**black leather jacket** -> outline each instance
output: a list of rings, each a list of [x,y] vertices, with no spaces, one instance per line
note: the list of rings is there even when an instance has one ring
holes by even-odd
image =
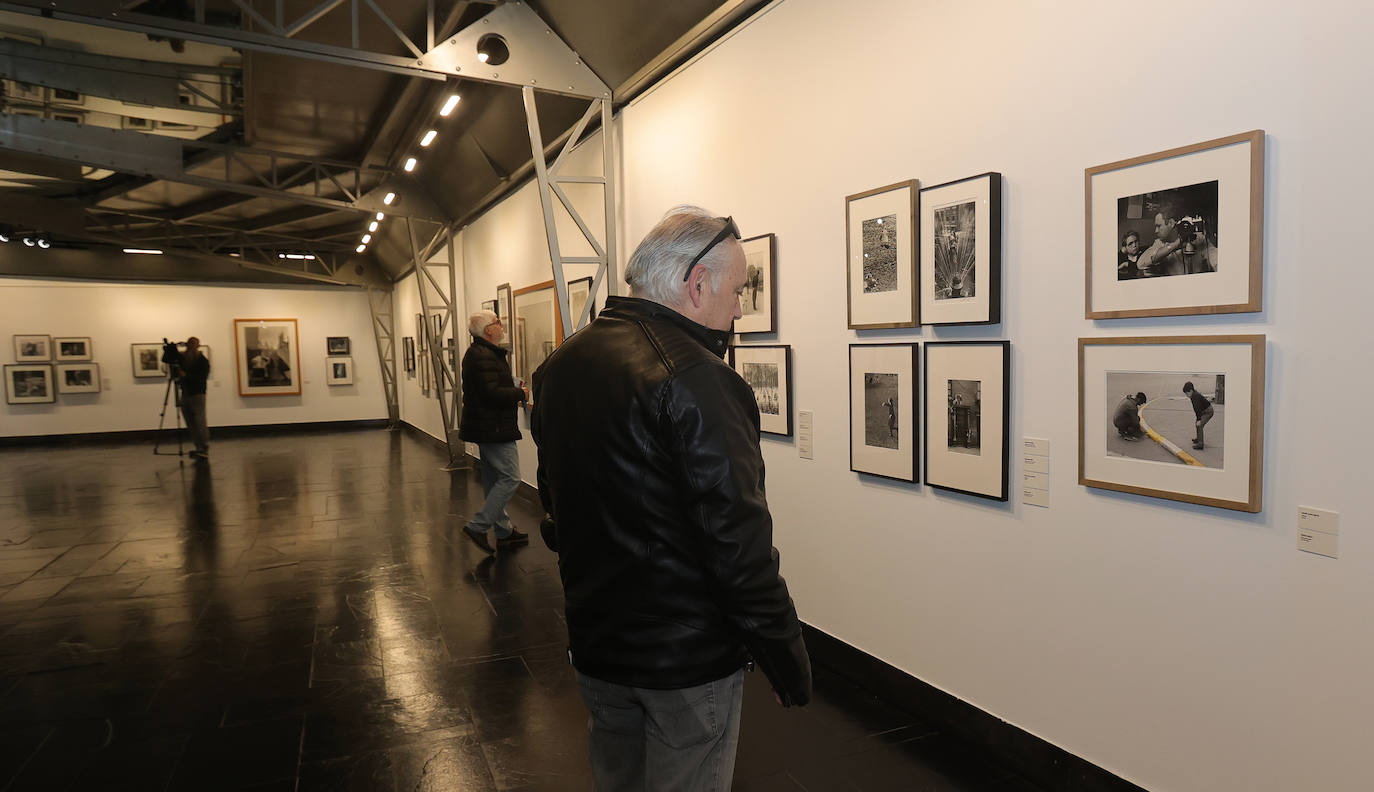
[[[461,440],[474,443],[492,443],[513,442],[521,438],[516,419],[517,406],[524,398],[523,392],[513,384],[511,369],[507,361],[508,351],[491,343],[484,338],[473,335],[473,340],[462,360],[461,375],[463,399],[459,433]]]
[[[796,612],[780,573],[765,492],[757,407],[751,389],[722,359],[730,333],[710,330],[655,302],[612,296],[600,318],[565,342],[535,373],[531,433],[538,446],[540,495],[554,520],[574,666],[589,677],[637,687],[672,690],[717,680],[742,667],[750,656],[764,669],[784,704],[806,704],[811,694],[811,670]]]

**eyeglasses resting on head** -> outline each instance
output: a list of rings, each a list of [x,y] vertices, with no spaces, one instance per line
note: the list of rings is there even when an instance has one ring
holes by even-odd
[[[731,216],[716,218],[724,223],[724,227],[715,236],[691,261],[683,277],[683,282],[687,281],[696,264],[704,257],[718,244],[728,236],[733,236],[736,240],[741,239],[741,235],[737,226]]]

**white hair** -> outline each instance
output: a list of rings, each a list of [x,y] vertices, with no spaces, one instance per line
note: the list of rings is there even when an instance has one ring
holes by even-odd
[[[682,300],[682,285],[689,263],[722,229],[721,218],[698,206],[682,205],[669,210],[654,228],[650,230],[633,253],[626,270],[625,279],[630,286],[632,296],[651,300],[675,308]],[[727,267],[730,237],[713,247],[697,264],[709,272],[711,288],[715,290]]]
[[[468,322],[468,327],[469,331],[473,336],[482,337],[487,327],[498,320],[498,316],[492,311],[483,309],[475,312],[470,315]]]

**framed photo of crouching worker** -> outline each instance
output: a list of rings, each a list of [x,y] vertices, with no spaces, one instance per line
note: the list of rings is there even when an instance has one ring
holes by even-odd
[[[761,432],[790,437],[793,432],[791,403],[792,391],[792,380],[790,368],[790,345],[768,345],[764,346],[736,346],[730,348],[730,361],[735,370],[749,385],[753,391],[759,411]]]
[[[939,325],[996,323],[1000,321],[1001,293],[1001,174],[993,172],[920,190],[920,315],[922,324]]]
[[[1260,335],[1079,338],[1079,481],[1082,485],[1247,512],[1260,512],[1263,451],[1265,337]]]
[[[853,329],[872,329],[914,327],[918,324],[917,293],[917,180],[908,180],[846,197],[846,231],[848,303],[848,328]]]
[[[1086,317],[1091,319],[1254,312],[1261,311],[1265,133],[1261,129],[1086,169]]]
[[[1009,485],[1010,341],[970,341],[966,342],[930,342],[925,345],[925,398],[924,407],[926,460],[925,483],[930,486],[1000,501],[1008,500]]]
[[[917,394],[917,345],[913,343],[850,345],[850,469],[854,471],[909,482],[917,481],[918,466],[916,412],[914,405]]]
[[[234,319],[239,396],[298,395],[301,391],[297,323],[296,319]]]

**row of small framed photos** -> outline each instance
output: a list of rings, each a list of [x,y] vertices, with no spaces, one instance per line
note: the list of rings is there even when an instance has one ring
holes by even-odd
[[[53,337],[46,335],[15,335],[13,338],[15,362],[21,363],[72,362],[91,361],[93,357],[91,338],[87,337]]]
[[[1002,501],[1008,500],[1008,443],[1010,341],[930,342],[924,343],[925,365],[919,367],[917,342],[849,345],[850,441],[850,470],[861,473],[909,482],[918,481],[920,433],[917,422],[917,375],[924,370],[926,402],[920,415],[925,427],[925,485]],[[753,390],[760,409],[760,431],[787,436],[792,434],[792,387],[790,345],[753,345],[731,347],[730,363]]]
[[[4,366],[5,387],[7,404],[55,403],[57,394],[99,393],[100,387],[99,363],[62,363],[54,365],[46,364],[8,364]]]

